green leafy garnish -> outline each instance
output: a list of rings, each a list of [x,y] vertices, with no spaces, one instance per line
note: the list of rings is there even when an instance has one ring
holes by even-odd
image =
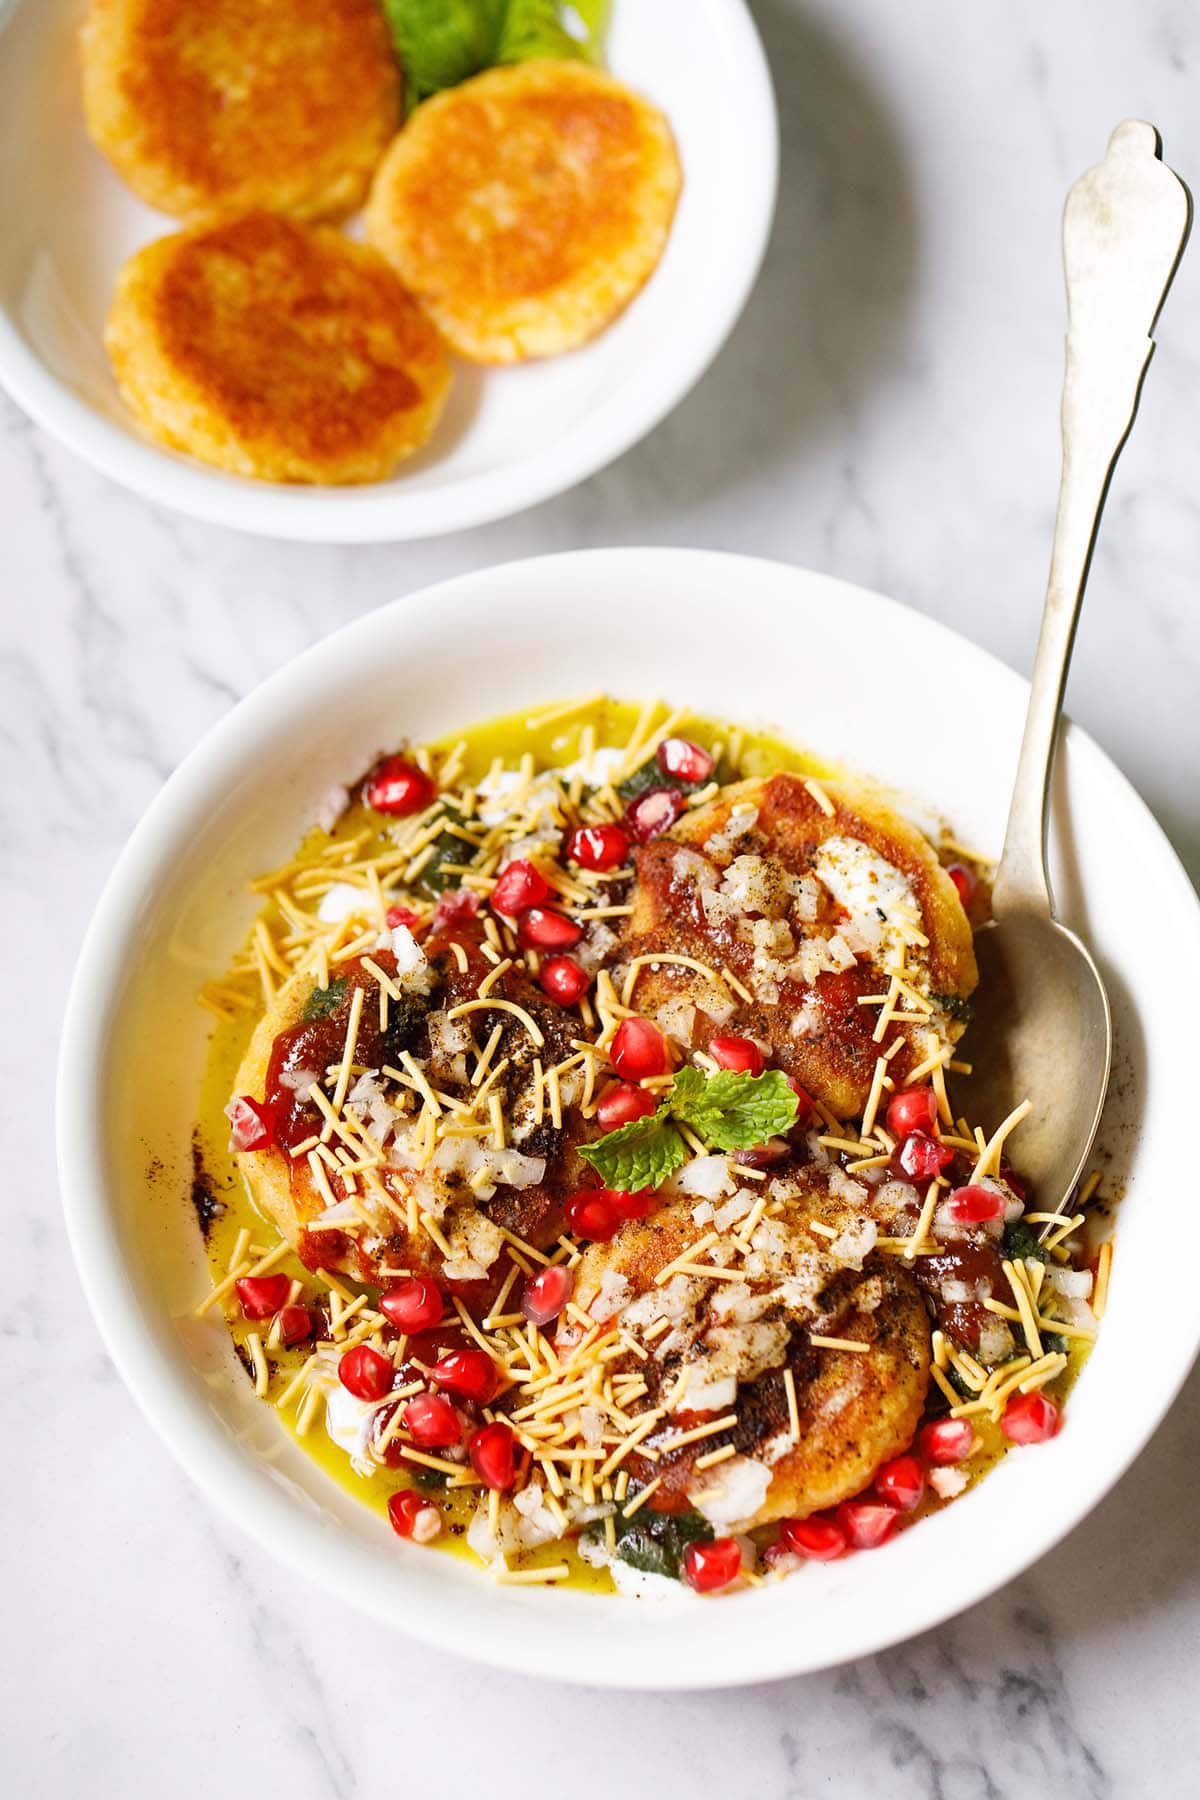
[[[384,0],[384,8],[396,52],[405,75],[406,99],[410,107],[434,92],[456,85],[490,65],[494,58],[505,11],[504,0]]]
[[[1004,1227],[1002,1242],[1007,1258],[1013,1260],[1035,1259],[1048,1265],[1051,1260],[1049,1252],[1039,1241],[1036,1232],[1019,1218]]]
[[[974,1010],[971,1000],[953,993],[933,993],[930,997],[934,1005],[946,1013],[950,1018],[968,1025],[973,1018]]]
[[[688,781],[679,776],[665,774],[659,765],[656,753],[637,766],[616,788],[617,796],[629,803],[648,790],[664,787],[674,788],[686,794],[696,792],[715,781],[722,787],[740,779],[739,772],[724,754],[709,777],[702,781]]]
[[[684,1068],[677,1075],[669,1096],[672,1114],[693,1129],[702,1139],[722,1150],[750,1149],[789,1129],[797,1117],[798,1098],[778,1069],[756,1077],[744,1072],[724,1070],[705,1079],[697,1069]]]
[[[304,1022],[313,1022],[330,1017],[338,1010],[346,995],[348,984],[346,978],[338,977],[330,981],[327,987],[314,986],[305,1004],[302,1015]]]
[[[799,1101],[780,1070],[753,1076],[746,1072],[724,1071],[708,1077],[690,1066],[680,1069],[655,1114],[622,1126],[578,1150],[580,1155],[597,1170],[607,1187],[628,1191],[657,1188],[688,1159],[687,1147],[675,1121],[686,1124],[707,1143],[721,1150],[750,1149],[789,1129],[795,1123]]]
[[[461,875],[443,867],[447,864],[460,866],[470,861],[474,853],[471,845],[447,829],[443,829],[432,842],[430,856],[423,866],[417,879],[420,886],[430,895],[436,897],[448,888],[458,886],[461,881]],[[448,802],[444,802],[443,809],[449,822],[458,822],[461,814]]]
[[[495,61],[508,64],[543,58],[581,60],[598,63],[610,0],[573,0],[573,4],[563,4],[561,0],[508,0]],[[568,29],[567,19],[576,25],[576,30]]]
[[[974,1401],[977,1397],[977,1390],[971,1387],[959,1370],[952,1364],[944,1372],[950,1384],[964,1401]]]
[[[449,1478],[445,1472],[434,1470],[418,1465],[405,1464],[405,1474],[410,1483],[423,1492],[430,1493],[440,1492],[448,1486]]]
[[[406,104],[410,110],[430,95],[456,85],[490,67],[541,58],[599,61],[609,0],[576,0],[573,6],[561,0],[384,0],[384,9],[405,78]]]
[[[645,792],[664,785],[669,781],[682,790],[686,790],[686,784],[664,775],[654,756],[640,764],[617,786],[616,792],[623,801],[630,802]]]
[[[617,1539],[616,1555],[624,1562],[640,1570],[677,1579],[681,1577],[684,1552],[691,1543],[711,1540],[714,1534],[706,1520],[697,1511],[677,1514],[656,1513],[644,1506],[628,1521],[618,1512],[614,1520]]]
[[[688,1152],[682,1136],[667,1115],[664,1107],[656,1113],[619,1127],[594,1143],[580,1147],[579,1154],[596,1169],[607,1187],[627,1192],[637,1192],[647,1188],[657,1188],[687,1160]]]

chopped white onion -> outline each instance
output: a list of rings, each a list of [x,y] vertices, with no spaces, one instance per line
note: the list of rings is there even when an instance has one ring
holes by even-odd
[[[830,1246],[830,1253],[838,1262],[855,1269],[861,1269],[865,1259],[874,1249],[877,1237],[877,1227],[873,1219],[864,1218],[849,1222]]]
[[[592,1319],[598,1322],[604,1322],[622,1310],[629,1300],[631,1291],[630,1282],[625,1275],[615,1270],[610,1269],[605,1271],[598,1291],[591,1301],[587,1309]]]
[[[957,1466],[932,1467],[928,1474],[929,1481],[935,1492],[943,1499],[950,1499],[955,1497],[965,1489],[969,1480],[967,1472]]]
[[[401,924],[392,929],[390,935],[391,949],[396,962],[397,977],[403,982],[403,978],[423,969],[426,963],[425,956],[408,926]]]
[[[705,1413],[722,1413],[728,1410],[736,1400],[738,1382],[735,1374],[707,1381],[693,1373],[686,1385],[673,1404],[671,1410]]]
[[[319,1071],[308,1069],[282,1070],[278,1078],[280,1086],[293,1091],[301,1102],[306,1101],[312,1088],[320,1079]]]
[[[1093,1278],[1091,1270],[1080,1270],[1052,1265],[1046,1269],[1047,1284],[1064,1297],[1086,1301],[1092,1296]]]
[[[325,1403],[325,1430],[330,1439],[349,1455],[352,1468],[360,1475],[370,1475],[376,1467],[376,1460],[370,1448],[376,1408],[374,1404],[355,1398],[337,1379],[335,1374],[333,1384],[327,1391]]]
[[[365,889],[344,883],[335,883],[322,895],[317,908],[317,917],[324,923],[340,923],[347,918],[356,915],[366,915],[370,910],[370,898]]]
[[[703,1478],[693,1481],[688,1490],[688,1498],[705,1519],[716,1528],[735,1528],[749,1524],[763,1505],[771,1479],[771,1470],[760,1462],[746,1456],[736,1456],[705,1472]]]
[[[694,1158],[683,1166],[676,1178],[676,1184],[683,1193],[699,1198],[715,1201],[729,1193],[734,1185],[729,1158],[721,1155],[710,1155]]]
[[[448,1059],[470,1050],[472,1043],[470,1028],[466,1018],[451,1019],[446,1012],[438,1010],[429,1013],[426,1020],[432,1056],[441,1059]]]

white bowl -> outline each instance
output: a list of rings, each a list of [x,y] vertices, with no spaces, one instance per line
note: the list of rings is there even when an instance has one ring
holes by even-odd
[[[86,138],[80,108],[75,33],[83,8],[78,0],[0,0],[0,381],[35,420],[110,476],[154,500],[212,521],[269,535],[321,541],[386,541],[443,534],[516,512],[580,482],[640,439],[678,403],[716,355],[744,305],[760,264],[773,214],[777,173],[777,127],[773,95],[761,45],[743,0],[615,0],[607,59],[613,72],[662,106],[675,132],[684,168],[685,187],[665,256],[648,286],[607,332],[579,352],[522,368],[483,370],[459,363],[448,410],[431,442],[388,482],[355,488],[304,488],[240,479],[155,445],[142,434],[117,393],[100,339],[117,271],[134,249],[176,227],[137,201]]]
[[[1172,1299],[1169,1259],[1195,1235],[1195,1197],[1180,1160],[1179,1123],[1194,1111],[1193,1023],[1200,1005],[1200,905],[1156,823],[1124,779],[1081,731],[1067,729],[1055,792],[1054,877],[1063,916],[1087,936],[1108,976],[1118,1036],[1112,1098],[1103,1133],[1111,1184],[1124,1185],[1108,1315],[1056,1441],[1013,1453],[972,1492],[877,1552],[807,1569],[782,1584],[714,1601],[679,1590],[664,1604],[494,1586],[480,1569],[400,1543],[384,1522],[329,1482],[253,1396],[222,1328],[196,1331],[187,1312],[208,1283],[189,1202],[191,1125],[207,1033],[194,990],[227,963],[253,915],[246,877],[288,855],[331,784],[354,776],[380,748],[492,714],[602,688],[631,697],[656,693],[751,722],[774,722],[798,741],[881,776],[945,814],[967,840],[992,853],[999,844],[1027,689],[1015,675],[939,625],[870,593],[784,566],[708,552],[634,549],[570,554],[477,572],[399,601],[340,632],[285,667],[227,716],[168,782],[131,839],[92,918],[64,1028],[58,1107],[63,1200],[83,1282],[115,1362],[149,1418],[197,1481],[263,1544],[343,1596],[409,1633],[491,1663],[540,1675],[616,1686],[705,1687],[790,1675],[877,1650],[952,1615],[1025,1569],[1086,1514],[1140,1451],[1182,1382],[1200,1340],[1200,1315]]]

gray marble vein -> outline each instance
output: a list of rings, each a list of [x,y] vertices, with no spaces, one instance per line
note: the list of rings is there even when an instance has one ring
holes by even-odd
[[[801,1681],[705,1697],[554,1691],[411,1645],[283,1571],[194,1491],[142,1422],[101,1349],[69,1261],[50,1152],[52,1074],[62,1002],[91,902],[128,831],[170,770],[238,697],[323,633],[429,581],[519,555],[606,542],[698,543],[779,556],[877,587],[944,620],[1021,669],[1030,663],[1053,517],[1063,310],[1057,248],[1061,192],[1131,112],[1157,121],[1176,167],[1200,183],[1200,13],[1185,0],[1013,0],[1002,6],[927,0],[754,0],[782,103],[781,207],[761,282],[722,357],[675,414],[611,470],[527,515],[436,542],[357,548],[279,545],[193,522],[140,502],[72,458],[0,396],[0,900],[7,929],[0,1111],[9,1134],[0,1312],[7,1459],[0,1487],[0,1790],[16,1799],[167,1792],[187,1800],[224,1790],[348,1800],[360,1795],[566,1789],[578,1795],[761,1795],[780,1800],[1190,1800],[1200,1789],[1200,1542],[1194,1494],[1200,1458],[1200,1387],[1194,1379],[1141,1460],[1085,1524],[1022,1579],[948,1626],[877,1657]],[[1200,250],[1192,248],[1167,309],[1139,423],[1116,480],[1072,677],[1071,710],[1136,782],[1196,877],[1200,872]],[[948,714],[946,731],[987,729]]]

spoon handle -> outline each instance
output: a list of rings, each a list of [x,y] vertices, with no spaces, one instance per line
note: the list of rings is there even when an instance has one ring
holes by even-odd
[[[1155,345],[1150,335],[1182,254],[1192,222],[1188,189],[1162,161],[1158,134],[1150,124],[1129,119],[1113,131],[1104,160],[1074,183],[1066,201],[1063,234],[1068,313],[1062,417],[1062,474],[1047,593],[1012,801],[993,899],[997,919],[1021,911],[1053,916],[1046,863],[1048,796],[1055,747],[1073,641],[1100,518],[1112,473],[1136,413],[1144,374]]]

